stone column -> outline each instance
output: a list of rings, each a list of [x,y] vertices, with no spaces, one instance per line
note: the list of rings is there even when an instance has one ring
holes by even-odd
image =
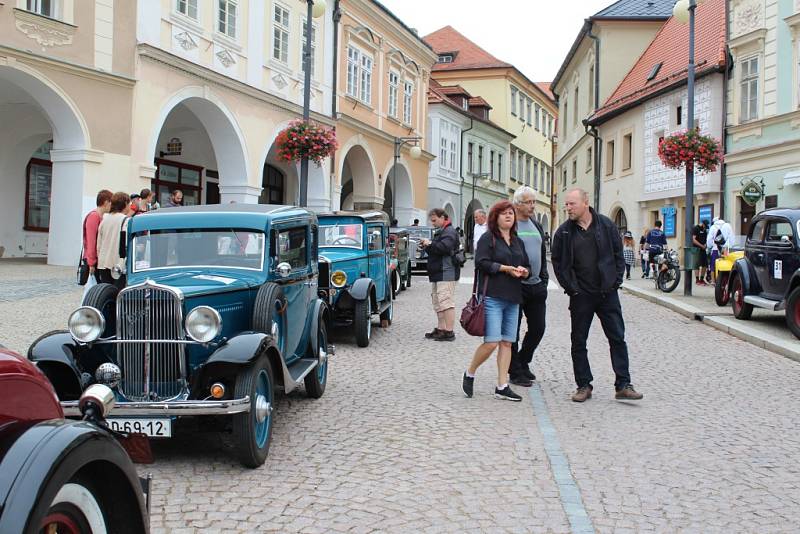
[[[259,200],[260,195],[263,188],[247,185],[224,185],[220,183],[221,204],[227,204],[231,202],[250,204],[257,204]]]

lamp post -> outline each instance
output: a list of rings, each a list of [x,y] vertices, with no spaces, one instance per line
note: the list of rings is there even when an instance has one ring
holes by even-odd
[[[311,64],[311,53],[313,26],[313,19],[321,17],[325,12],[326,5],[325,0],[305,0],[307,4],[305,50],[303,57],[303,62],[305,67],[304,78],[303,109],[303,121],[308,123],[310,116],[311,76],[311,71],[313,67]],[[306,155],[301,160],[301,164],[299,186],[299,203],[301,207],[307,207],[308,187],[308,179],[309,161]]]
[[[394,159],[392,169],[392,191],[391,218],[393,222],[395,218],[396,180],[396,170],[401,153],[402,147],[405,145],[411,145],[410,154],[411,158],[415,160],[421,158],[422,150],[418,143],[420,142],[422,138],[417,136],[410,136],[408,137],[396,137],[394,140]]]
[[[678,22],[683,23],[689,22],[689,59],[687,73],[687,117],[688,129],[694,129],[695,56],[695,16],[698,0],[677,0],[673,10],[673,15]],[[687,268],[684,281],[684,296],[692,296],[692,272],[688,267],[689,251],[693,245],[692,238],[692,231],[694,219],[694,169],[693,164],[686,164],[685,202],[685,222],[684,235],[685,243],[684,264]]]

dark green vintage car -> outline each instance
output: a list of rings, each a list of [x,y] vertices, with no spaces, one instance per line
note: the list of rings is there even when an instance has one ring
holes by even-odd
[[[396,295],[400,292],[411,286],[412,279],[411,268],[411,249],[410,234],[407,230],[400,228],[391,228],[389,235],[391,281],[393,293]]]

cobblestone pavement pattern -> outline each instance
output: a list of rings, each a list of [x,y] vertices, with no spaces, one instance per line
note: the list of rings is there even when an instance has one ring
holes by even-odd
[[[314,402],[298,392],[278,400],[272,447],[265,467],[246,471],[230,457],[230,442],[211,432],[189,428],[181,437],[155,445],[156,464],[139,468],[154,475],[153,532],[569,532],[569,526],[529,398],[518,405],[493,399],[494,360],[478,372],[475,399],[465,399],[459,390],[460,375],[477,342],[460,332],[454,343],[424,342],[421,333],[432,326],[427,282],[417,277],[413,286],[396,301],[395,322],[388,330],[376,329],[369,349],[358,349],[348,337],[339,336],[325,396]],[[594,398],[581,405],[568,401],[574,387],[569,356],[569,322],[566,296],[550,291],[547,336],[538,352],[535,369],[548,411],[596,532],[795,532],[800,518],[800,403],[794,393],[800,378],[800,365],[637,298],[623,295],[634,383],[646,396],[639,404],[614,401],[608,349],[598,324],[588,342],[595,378]],[[66,311],[80,299],[80,290],[55,295],[0,302],[1,341],[21,351],[41,332],[64,325]],[[7,291],[6,265],[0,264],[0,295]],[[470,286],[460,284],[456,301],[465,302]],[[67,280],[66,271],[55,271],[49,277]],[[23,332],[9,332],[9,326],[27,325]]]

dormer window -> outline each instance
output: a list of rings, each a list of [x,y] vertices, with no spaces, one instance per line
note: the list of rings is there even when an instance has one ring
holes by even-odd
[[[462,101],[462,107],[463,109],[468,111],[469,109],[469,102],[467,98],[463,98]]]
[[[443,54],[438,56],[438,63],[452,63],[453,61],[453,55],[451,54]]]

